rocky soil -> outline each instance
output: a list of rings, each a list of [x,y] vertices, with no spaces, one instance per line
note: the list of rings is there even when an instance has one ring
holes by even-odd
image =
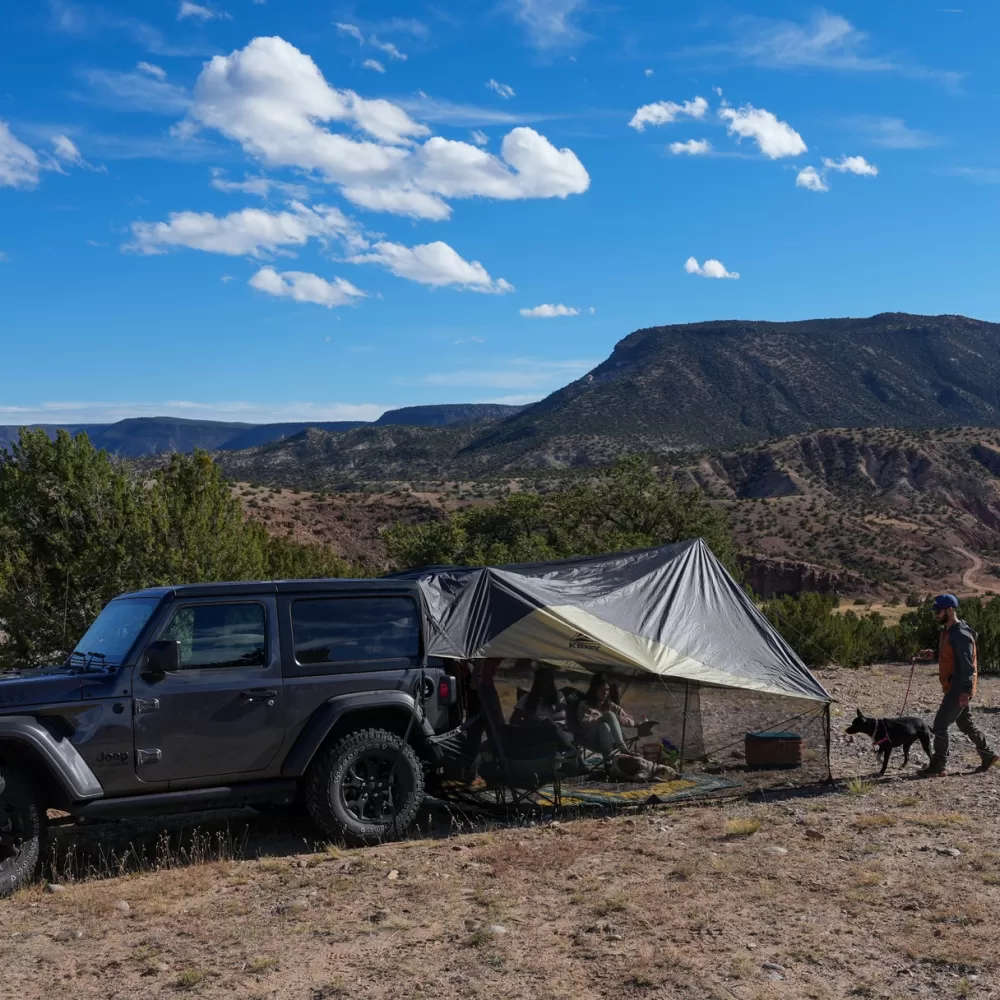
[[[157,841],[163,823],[60,831],[55,848],[60,889],[29,888],[0,904],[0,997],[39,1000],[68,992],[79,998],[231,997],[306,1000],[326,998],[683,998],[721,1000],[985,997],[1000,996],[1000,955],[995,944],[1000,902],[1000,770],[979,776],[968,773],[976,758],[957,738],[953,776],[926,782],[913,778],[922,754],[908,768],[875,780],[869,743],[841,735],[856,703],[872,714],[899,710],[910,669],[890,666],[859,671],[823,671],[819,678],[835,694],[834,787],[778,788],[720,802],[519,826],[467,825],[438,813],[418,839],[359,852],[325,846],[305,820],[234,816],[170,821],[170,842]],[[1000,679],[984,678],[976,711],[983,729],[1000,738]],[[908,707],[930,715],[938,698],[931,671],[920,671]]]

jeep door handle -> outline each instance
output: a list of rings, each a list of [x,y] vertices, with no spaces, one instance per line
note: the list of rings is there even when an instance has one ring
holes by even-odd
[[[272,705],[277,696],[277,691],[272,689],[256,688],[241,692],[240,697],[242,700],[249,703],[259,701],[266,701]]]

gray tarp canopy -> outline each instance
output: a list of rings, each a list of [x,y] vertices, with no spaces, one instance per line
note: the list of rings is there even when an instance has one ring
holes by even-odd
[[[597,557],[482,568],[441,567],[400,574],[417,581],[425,601],[429,619],[428,655],[469,660],[484,658],[528,658],[550,662],[638,669],[668,678],[829,703],[831,697],[700,539],[655,548]]]

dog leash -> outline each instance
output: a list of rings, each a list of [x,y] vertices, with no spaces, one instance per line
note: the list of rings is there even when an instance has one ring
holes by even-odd
[[[912,657],[911,662],[911,669],[904,699],[899,714],[902,715],[906,705],[910,691],[915,669],[916,659]]]

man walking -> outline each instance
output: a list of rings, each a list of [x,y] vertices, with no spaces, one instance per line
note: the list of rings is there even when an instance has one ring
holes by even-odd
[[[940,680],[944,696],[932,726],[934,738],[933,753],[929,764],[920,774],[926,778],[945,775],[949,748],[949,728],[953,723],[969,738],[979,752],[982,764],[975,771],[983,774],[999,759],[973,721],[969,705],[976,692],[978,669],[976,641],[977,633],[957,615],[958,601],[953,594],[942,594],[935,598],[932,607],[933,615],[942,626],[938,653],[930,649],[923,650],[916,658],[928,662],[938,659]]]

